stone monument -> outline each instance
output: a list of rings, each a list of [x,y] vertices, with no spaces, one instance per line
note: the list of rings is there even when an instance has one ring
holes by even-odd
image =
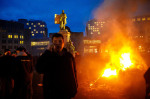
[[[55,24],[60,24],[59,28],[60,26],[60,29],[58,33],[62,34],[64,38],[64,43],[65,45],[64,46],[67,50],[68,51],[72,53],[74,57],[76,52],[75,49],[75,48],[70,38],[71,35],[70,32],[69,33],[67,29],[65,29],[65,25],[67,24],[66,17],[67,19],[67,15],[63,12],[65,11],[63,9],[62,12],[60,15],[56,14],[55,15]]]

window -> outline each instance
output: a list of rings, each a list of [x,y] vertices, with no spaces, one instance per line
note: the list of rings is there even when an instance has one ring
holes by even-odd
[[[2,38],[7,38],[7,35],[6,34],[2,34]]]
[[[6,46],[2,46],[2,49],[6,49]]]
[[[136,21],[134,17],[132,20],[132,21]]]
[[[150,17],[148,17],[147,20],[150,20]]]
[[[42,27],[42,25],[39,26]]]
[[[34,34],[31,35],[34,36]]]
[[[12,38],[12,35],[8,35],[8,38]]]
[[[24,39],[24,36],[22,35],[20,35],[20,39]]]
[[[40,23],[37,24],[40,25]]]
[[[30,32],[33,33],[33,31]]]
[[[24,42],[25,41],[20,41],[20,44],[23,44]]]
[[[42,26],[45,27],[45,25]]]
[[[141,21],[141,18],[137,18],[137,21]]]
[[[38,31],[35,32],[38,33]]]
[[[36,27],[36,25],[33,26]]]
[[[146,19],[147,18],[142,18],[142,21],[145,21]]]
[[[18,44],[18,40],[14,40],[14,43],[17,44]]]
[[[8,40],[8,43],[12,43],[12,40]]]
[[[40,33],[43,33],[43,31],[40,31]]]
[[[36,29],[33,30],[36,31]]]
[[[45,31],[42,32],[45,33]]]
[[[3,45],[5,42],[6,44],[6,40],[2,40]]]
[[[14,38],[18,38],[18,35],[14,35]]]
[[[28,28],[31,29],[31,27]]]
[[[33,25],[33,23],[30,24]]]
[[[29,25],[29,23],[26,23],[26,25]]]

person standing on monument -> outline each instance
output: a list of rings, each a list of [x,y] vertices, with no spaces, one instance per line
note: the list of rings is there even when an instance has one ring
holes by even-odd
[[[70,99],[76,95],[77,91],[77,86],[78,88],[77,82],[76,71],[75,60],[71,53],[67,52],[67,51],[64,47],[64,38],[62,34],[57,33],[52,36],[53,47],[52,45],[50,48],[50,49],[45,51],[39,58],[37,62],[36,69],[37,72],[41,74],[44,74],[43,81],[43,85],[44,99]]]
[[[65,26],[67,23],[66,19],[67,17],[65,13],[64,14],[64,10],[62,10],[62,13],[60,15],[60,30],[65,30]]]

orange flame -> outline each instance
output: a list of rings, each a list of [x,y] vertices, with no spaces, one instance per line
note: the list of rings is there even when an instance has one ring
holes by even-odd
[[[130,48],[129,47],[125,47],[117,53],[114,52],[110,53],[110,57],[111,57],[110,63],[107,64],[106,69],[105,68],[103,75],[102,73],[102,77],[109,77],[113,75],[115,75],[116,77],[117,73],[118,72],[121,70],[125,71],[126,69],[131,67],[131,65],[132,67],[134,62],[131,56],[131,52],[132,52]]]
[[[104,77],[109,77],[113,75],[115,75],[113,76],[117,75],[116,68],[115,70],[111,70],[110,68],[105,70],[103,75],[101,76]]]

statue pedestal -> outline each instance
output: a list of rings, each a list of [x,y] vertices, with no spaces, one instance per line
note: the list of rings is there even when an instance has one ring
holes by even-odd
[[[70,40],[70,35],[71,37],[70,31],[69,33],[67,29],[64,30],[60,30],[58,33],[62,34],[64,38],[64,43],[65,45],[63,46],[67,46],[66,45]]]
[[[75,48],[71,41],[70,36],[71,36],[70,31],[69,33],[67,29],[65,30],[60,30],[58,33],[62,34],[64,38],[64,48],[66,48],[68,52],[72,53],[72,54],[75,58]]]

